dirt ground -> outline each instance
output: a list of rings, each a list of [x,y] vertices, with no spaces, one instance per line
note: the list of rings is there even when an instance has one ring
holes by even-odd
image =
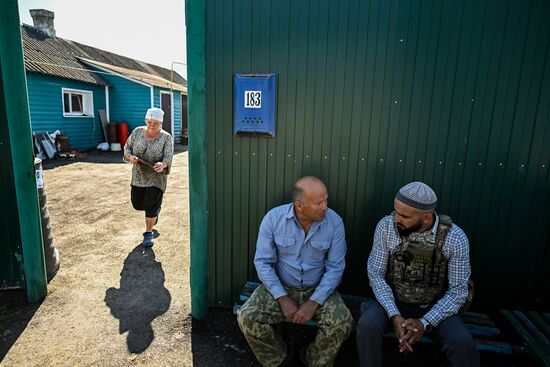
[[[129,183],[131,165],[122,163],[122,153],[91,153],[85,159],[48,161],[44,165],[44,181],[55,244],[61,255],[61,268],[48,287],[48,296],[35,311],[31,319],[3,359],[2,364],[8,366],[89,366],[192,365],[189,275],[189,236],[187,170],[187,153],[179,146],[180,151],[175,157],[157,228],[160,234],[153,249],[144,251],[140,244],[144,227],[143,213],[133,210],[129,198]]]
[[[193,320],[190,315],[189,260],[189,220],[187,166],[187,153],[183,146],[176,146],[173,168],[165,195],[157,229],[160,234],[151,250],[144,250],[140,245],[144,225],[143,214],[132,209],[129,196],[130,165],[122,163],[122,154],[117,152],[100,153],[92,152],[85,158],[69,160],[55,160],[44,164],[44,179],[55,244],[61,255],[61,268],[48,287],[49,295],[37,305],[27,305],[24,291],[0,291],[0,365],[8,366],[259,366],[240,331],[230,310],[213,308],[203,321]],[[385,366],[433,366],[441,364],[441,358],[431,345],[423,345],[412,355],[399,355],[394,341],[384,342]],[[482,353],[482,366],[526,366],[532,364],[529,359]],[[336,362],[337,366],[358,366],[353,334],[343,347]],[[306,344],[313,339],[314,329],[295,328],[287,332],[295,344]]]

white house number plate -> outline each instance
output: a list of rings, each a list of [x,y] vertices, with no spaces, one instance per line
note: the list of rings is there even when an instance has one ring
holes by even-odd
[[[261,102],[262,104],[261,95],[261,91],[245,91],[244,94],[244,108],[261,108]]]

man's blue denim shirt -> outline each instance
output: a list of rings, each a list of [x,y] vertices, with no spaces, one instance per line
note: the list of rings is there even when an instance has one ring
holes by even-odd
[[[293,203],[272,208],[263,219],[259,231],[254,262],[260,279],[267,289],[275,299],[279,298],[287,294],[283,286],[301,289],[316,288],[310,299],[322,305],[329,296],[333,293],[340,282],[345,266],[345,256],[346,252],[345,231],[342,219],[331,208],[326,212],[323,220],[313,223],[307,235],[296,218]]]

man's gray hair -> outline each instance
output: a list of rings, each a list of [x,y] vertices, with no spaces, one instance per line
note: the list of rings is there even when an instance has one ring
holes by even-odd
[[[303,200],[304,192],[303,187],[299,186],[297,181],[297,183],[294,186],[292,192],[292,202],[302,201]]]
[[[323,186],[326,191],[326,185],[318,177],[312,176],[305,176],[296,181],[293,187],[292,194],[292,202],[300,201],[304,201],[304,193],[306,188],[312,186],[310,185],[315,185],[319,184]]]

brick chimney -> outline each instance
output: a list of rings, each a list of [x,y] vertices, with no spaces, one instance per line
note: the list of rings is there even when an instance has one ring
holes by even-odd
[[[52,38],[56,36],[54,25],[54,12],[49,11],[44,9],[31,9],[30,12],[32,19],[33,19],[34,27],[45,33]]]

